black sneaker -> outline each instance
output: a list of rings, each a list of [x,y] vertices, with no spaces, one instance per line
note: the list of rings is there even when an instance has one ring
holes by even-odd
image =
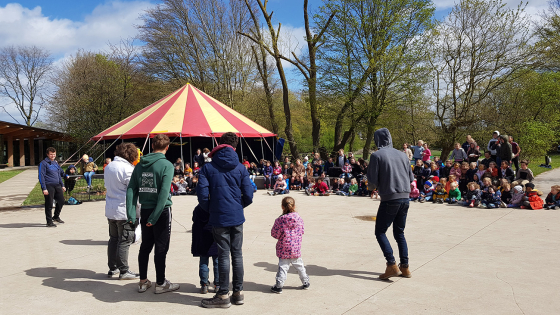
[[[47,222],[46,227],[58,227],[52,222],[48,223]]]
[[[310,285],[310,284],[311,283],[307,282],[303,284],[301,288],[301,289],[305,290],[309,289]]]
[[[282,292],[282,288],[276,287],[276,285],[271,288],[271,292],[279,294],[283,293]]]
[[[244,295],[242,291],[238,291],[233,293],[230,299],[230,302],[235,305],[243,305],[244,303]]]
[[[61,224],[66,223],[64,221],[59,218],[53,218],[53,221],[57,222]]]
[[[209,308],[229,308],[231,305],[230,298],[226,295],[222,295],[215,294],[214,297],[207,299],[203,299],[201,302],[202,307]]]

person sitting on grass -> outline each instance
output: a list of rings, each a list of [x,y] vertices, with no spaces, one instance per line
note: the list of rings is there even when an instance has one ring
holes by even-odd
[[[482,192],[481,194],[480,186],[476,183],[472,182],[467,184],[468,189],[464,197],[464,200],[463,205],[467,207],[477,207],[480,205],[481,197]]]
[[[560,206],[560,185],[553,185],[555,186],[551,186],[551,191],[547,196],[545,200],[545,209],[551,210],[555,210],[559,208]]]
[[[449,203],[450,204],[454,204],[461,200],[461,193],[459,189],[458,190],[458,186],[457,182],[452,182],[450,185],[450,189],[448,194],[448,198],[445,201]]]
[[[544,203],[543,201],[538,194],[538,191],[534,189],[535,185],[532,183],[527,183],[525,186],[525,194],[522,200],[523,200],[522,204],[521,209],[529,209],[536,210],[543,209],[543,205]]]

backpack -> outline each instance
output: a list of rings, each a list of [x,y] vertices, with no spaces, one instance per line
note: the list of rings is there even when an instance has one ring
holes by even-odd
[[[67,201],[66,203],[69,205],[78,205],[83,203],[79,201],[73,197],[70,197]]]

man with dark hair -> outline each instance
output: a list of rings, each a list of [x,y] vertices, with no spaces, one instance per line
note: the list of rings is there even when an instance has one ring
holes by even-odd
[[[166,258],[169,247],[171,231],[171,207],[172,203],[170,192],[171,184],[174,173],[174,167],[165,157],[170,141],[168,136],[161,134],[157,134],[152,141],[153,152],[142,157],[133,172],[127,189],[126,198],[127,220],[129,224],[137,224],[137,218],[136,205],[138,200],[141,205],[141,220],[142,242],[138,258],[140,277],[138,292],[142,293],[151,287],[151,283],[147,278],[147,272],[150,253],[155,244],[154,260],[156,269],[156,285],[155,290],[156,294],[179,290],[179,285],[171,283],[165,278]]]
[[[213,298],[202,300],[202,306],[209,308],[228,308],[232,304],[240,305],[244,303],[243,288],[243,261],[242,252],[244,213],[243,209],[252,203],[253,190],[247,169],[239,162],[237,153],[235,151],[238,141],[236,134],[232,133],[225,133],[220,139],[220,145],[214,148],[210,154],[212,162],[205,164],[199,173],[199,182],[197,188],[198,201],[203,210],[208,211],[210,215],[209,223],[213,228],[213,235],[218,247],[219,290]],[[229,297],[230,252],[231,253],[233,272],[233,295]]]
[[[134,169],[133,163],[138,159],[138,152],[136,146],[131,143],[121,143],[116,148],[114,161],[107,165],[104,171],[104,182],[106,189],[106,197],[105,214],[108,221],[110,237],[107,250],[109,271],[108,274],[109,278],[119,273],[119,280],[137,280],[139,275],[129,270],[128,260],[129,248],[135,239],[135,234],[136,224],[127,222],[126,199],[127,188]]]
[[[45,212],[47,224],[47,227],[57,227],[53,222],[64,223],[64,221],[59,217],[64,203],[64,192],[66,191],[61,175],[63,172],[56,160],[56,149],[50,146],[46,151],[47,158],[40,162],[38,169],[38,177],[45,200]],[[52,214],[53,201],[56,201],[54,216]]]
[[[378,150],[371,154],[370,161],[367,172],[368,186],[372,192],[377,187],[381,201],[376,218],[375,233],[378,242],[387,261],[385,273],[378,277],[383,280],[400,275],[411,278],[408,262],[408,250],[404,232],[409,205],[410,184],[415,180],[411,169],[409,160],[404,152],[394,149],[390,132],[385,127],[374,132],[374,139]],[[393,234],[399,248],[400,264],[397,268],[393,251],[385,233],[392,224],[393,226]]]

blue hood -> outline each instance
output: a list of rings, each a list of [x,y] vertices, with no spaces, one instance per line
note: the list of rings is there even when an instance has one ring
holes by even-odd
[[[231,170],[236,168],[240,164],[237,153],[230,147],[225,147],[217,151],[213,152],[212,159],[212,163],[214,163],[218,166],[226,170]]]

